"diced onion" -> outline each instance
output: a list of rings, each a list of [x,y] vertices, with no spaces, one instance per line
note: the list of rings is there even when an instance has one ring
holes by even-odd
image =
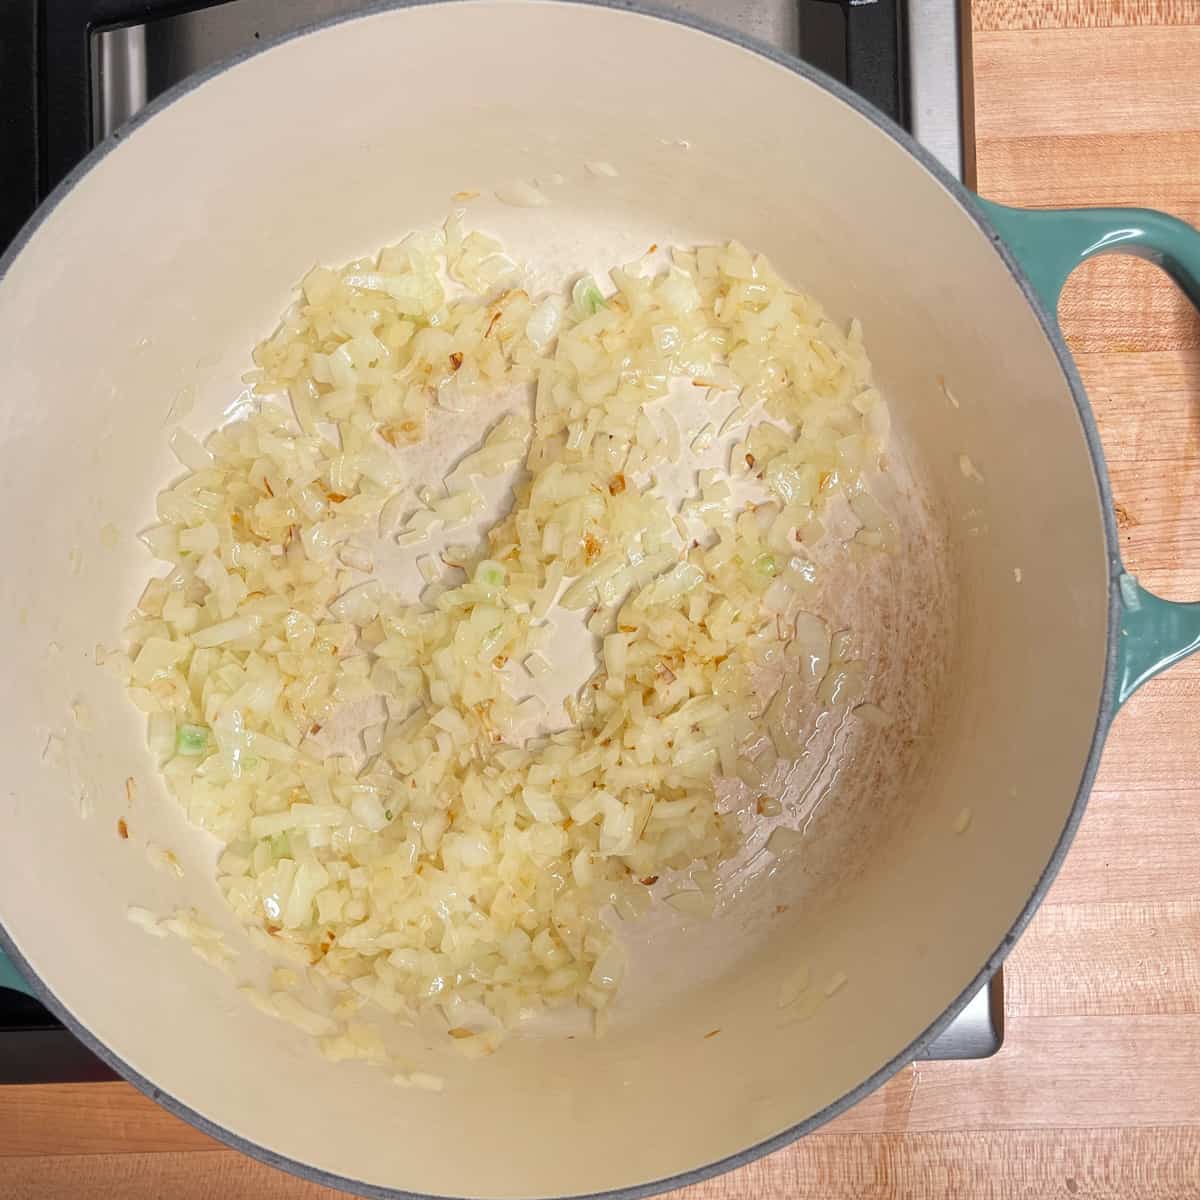
[[[527,181],[518,179],[509,182],[496,189],[496,197],[506,204],[521,207],[544,207],[550,203],[549,198],[536,186]]]
[[[778,1007],[783,1008],[793,1004],[808,987],[811,980],[811,969],[806,966],[801,966],[789,973],[780,986],[778,998]]]
[[[399,1085],[438,1089],[442,1078],[388,1060],[377,1032],[346,1018],[360,1005],[405,1022],[437,1009],[456,1052],[482,1058],[532,1010],[571,1002],[590,1008],[600,1033],[626,964],[606,912],[634,921],[661,898],[686,919],[710,917],[719,894],[718,869],[743,843],[738,816],[718,807],[714,776],[739,779],[764,797],[750,820],[776,821],[783,806],[765,793],[778,761],[800,755],[798,708],[850,706],[860,720],[882,725],[883,709],[861,702],[870,669],[815,613],[788,614],[819,593],[813,554],[835,499],[860,521],[858,546],[891,547],[894,526],[865,483],[890,429],[857,329],[844,331],[738,244],[676,252],[657,275],[648,255],[602,279],[584,273],[555,295],[530,296],[523,271],[490,236],[464,229],[460,211],[439,230],[412,233],[374,258],[310,271],[279,327],[254,350],[252,401],[203,441],[176,427],[169,443],[189,473],[158,496],[158,521],[141,538],[167,568],[143,590],[120,651],[99,651],[148,718],[148,744],[187,818],[219,839],[218,885],[252,942],[296,969],[248,998],[320,1040],[325,1057],[386,1064]],[[736,393],[734,473],[705,466],[679,512],[660,494],[654,473],[686,469],[715,442],[714,420],[679,428],[677,390],[708,404]],[[160,919],[137,908],[128,917],[155,936],[175,935],[224,971],[234,955],[217,931],[188,910]],[[459,424],[483,439],[439,480],[412,478],[408,448]],[[586,685],[561,700],[570,724],[555,729],[553,649],[567,633],[570,655],[600,653]],[[373,576],[377,562],[426,542],[414,565],[426,585],[416,600]],[[513,484],[501,516],[475,541],[489,479]],[[299,998],[300,967],[339,997],[332,1014]],[[540,187],[517,180],[496,190],[503,202],[536,208],[548,201]],[[778,857],[796,850],[802,834],[777,825],[765,844]],[[532,404],[504,413],[501,397],[527,385]],[[175,870],[174,855],[150,845],[154,865]],[[592,176],[616,175],[609,163],[590,162]],[[61,737],[46,761],[63,761]]]

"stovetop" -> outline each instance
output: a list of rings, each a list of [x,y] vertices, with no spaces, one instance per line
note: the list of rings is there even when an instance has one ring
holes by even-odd
[[[0,250],[6,245],[40,201],[89,150],[170,85],[264,39],[361,6],[353,0],[0,0],[0,152],[6,167],[0,191]],[[953,174],[973,183],[969,54],[959,0],[667,0],[665,6],[727,26],[802,58],[850,86],[912,132]],[[11,967],[0,957],[0,1083],[90,1081],[116,1077],[35,1000],[1,984]],[[986,1057],[999,1049],[1003,1034],[1003,983],[998,973],[921,1057],[935,1059]]]

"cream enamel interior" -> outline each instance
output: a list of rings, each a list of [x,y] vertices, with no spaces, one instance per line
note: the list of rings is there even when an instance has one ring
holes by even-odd
[[[441,1195],[554,1196],[639,1185],[735,1155],[817,1113],[883,1066],[940,1014],[989,958],[1025,905],[1069,817],[1095,726],[1105,658],[1108,572],[1098,491],[1081,423],[1051,345],[1001,259],[957,201],[898,144],[822,87],[739,46],[654,17],[573,5],[466,0],[352,19],[251,58],[184,95],[109,151],[43,221],[0,284],[0,482],[8,666],[2,677],[5,859],[0,878],[0,922],[43,981],[82,1025],[163,1092],[251,1144],[359,1183]],[[189,428],[203,434],[238,393],[250,346],[273,326],[295,282],[314,262],[337,264],[445,217],[452,193],[555,172],[569,177],[546,210],[516,210],[483,199],[469,217],[543,271],[626,261],[654,242],[739,238],[843,319],[857,314],[897,425],[932,499],[914,526],[934,531],[922,552],[941,563],[945,633],[927,644],[945,659],[935,712],[894,762],[839,783],[866,824],[875,788],[896,814],[866,853],[828,861],[822,888],[809,888],[803,857],[735,920],[677,933],[640,962],[643,979],[607,1039],[528,1038],[479,1063],[444,1061],[444,1093],[402,1091],[370,1067],[323,1062],[305,1036],[248,1008],[229,980],[173,942],[152,941],[126,921],[125,908],[194,905],[212,922],[228,924],[209,867],[213,853],[155,783],[140,719],[92,660],[95,643],[113,644],[149,567],[132,534],[151,520],[154,492],[177,471],[166,447],[166,412],[182,388],[197,390]],[[840,971],[848,982],[805,1022],[788,1022],[775,1003],[781,980],[800,963],[812,966],[816,988]],[[915,601],[874,636],[910,663]],[[185,865],[182,883],[154,870],[138,848],[148,840],[173,847]],[[42,749],[52,732],[67,737],[68,769],[46,766]],[[68,705],[82,697],[94,713],[93,731],[72,730]],[[786,893],[811,898],[770,922],[764,903]],[[589,176],[586,160],[613,162],[617,178]],[[126,804],[125,777],[140,781],[136,801]],[[983,479],[963,475],[966,453]],[[81,787],[93,814],[79,819]]]

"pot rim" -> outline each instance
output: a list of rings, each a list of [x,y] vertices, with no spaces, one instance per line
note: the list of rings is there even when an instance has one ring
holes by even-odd
[[[743,1166],[783,1148],[833,1119],[879,1088],[943,1032],[998,969],[1041,904],[1058,873],[1079,826],[1098,767],[1107,731],[1118,707],[1116,698],[1121,562],[1108,476],[1097,426],[1077,368],[1056,322],[1017,260],[976,203],[974,195],[906,131],[843,84],[806,63],[756,39],[690,14],[664,10],[642,0],[554,0],[556,4],[624,11],[691,28],[737,45],[785,68],[841,99],[904,149],[945,188],[993,246],[1026,299],[1052,347],[1078,413],[1090,457],[1100,505],[1109,567],[1109,601],[1105,663],[1098,710],[1088,753],[1072,807],[1055,846],[1029,898],[1000,943],[961,992],[915,1039],[858,1085],[799,1123],[736,1153],[678,1174],[604,1192],[572,1193],[569,1200],[633,1200],[688,1186]],[[98,1058],[169,1112],[226,1145],[268,1165],[307,1180],[373,1200],[456,1200],[443,1194],[420,1193],[354,1180],[272,1151],[229,1130],[160,1089],[100,1041],[43,982],[16,947],[0,921],[0,950],[23,972],[37,998]],[[93,149],[56,185],[18,232],[0,259],[0,281],[52,211],[121,141],[174,102],[223,72],[275,47],[347,22],[402,9],[454,4],[463,0],[375,0],[361,8],[334,15],[258,42],[174,84]]]

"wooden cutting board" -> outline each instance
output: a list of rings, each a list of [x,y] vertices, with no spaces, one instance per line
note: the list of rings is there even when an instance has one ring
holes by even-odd
[[[1007,964],[1007,1031],[1004,1049],[990,1061],[915,1065],[820,1133],[736,1172],[674,1195],[692,1200],[1054,1197],[1173,1200],[1200,1199],[1200,659],[1195,659],[1140,691],[1116,720],[1087,815],[1061,876]],[[972,10],[978,190],[989,198],[1026,206],[1129,204],[1164,208],[1200,226],[1200,0],[975,0]],[[1124,258],[1094,262],[1077,271],[1062,299],[1063,327],[1096,410],[1111,471],[1126,561],[1148,586],[1171,598],[1200,598],[1200,321],[1170,284],[1148,264]],[[335,1196],[226,1150],[121,1083],[0,1089],[0,1195],[11,1200],[158,1200],[307,1200]]]

